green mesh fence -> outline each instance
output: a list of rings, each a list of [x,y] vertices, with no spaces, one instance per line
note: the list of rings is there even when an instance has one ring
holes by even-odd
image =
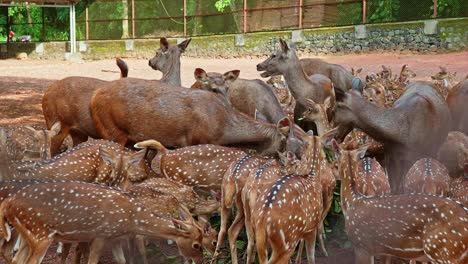
[[[244,11],[244,0],[100,0],[96,1],[81,1],[76,6],[77,40],[111,40],[137,38],[146,38],[194,36],[249,32],[283,30],[301,28],[331,27],[335,26],[356,25],[363,23],[363,0],[247,0]],[[46,8],[30,6],[32,7],[0,7],[0,42],[6,42],[8,31],[13,30],[17,36],[30,35],[32,41],[61,41],[69,39],[69,8]],[[434,15],[434,0],[366,0],[366,24],[431,19]],[[437,18],[468,17],[468,0],[438,0]],[[186,2],[184,18],[184,2]]]

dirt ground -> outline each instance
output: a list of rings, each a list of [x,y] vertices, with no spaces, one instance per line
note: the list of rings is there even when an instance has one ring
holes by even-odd
[[[41,104],[42,96],[47,87],[52,81],[69,76],[81,76],[92,77],[107,80],[114,80],[120,78],[114,60],[86,61],[78,63],[56,60],[0,60],[0,126],[11,126],[23,124],[34,125],[40,127],[44,127]],[[468,51],[455,53],[422,55],[408,54],[381,53],[320,57],[329,62],[340,64],[348,68],[363,68],[361,77],[370,72],[376,72],[380,70],[382,65],[390,66],[394,73],[398,73],[403,64],[408,64],[417,75],[413,80],[430,80],[430,76],[439,71],[438,66],[446,66],[450,72],[457,72],[456,81],[460,80],[468,74]],[[188,87],[194,82],[193,72],[195,68],[200,67],[208,71],[224,72],[230,70],[237,69],[241,70],[241,78],[249,79],[260,78],[259,74],[256,70],[256,65],[264,59],[260,58],[246,59],[208,59],[182,58],[182,85]],[[327,258],[321,257],[317,259],[317,264],[330,264],[334,263],[349,264],[353,263],[353,254],[351,250],[342,248],[330,240],[328,245],[331,256]],[[161,74],[151,69],[148,65],[148,60],[125,59],[130,69],[129,76],[138,78],[151,79],[161,79]],[[47,263],[58,263],[54,253],[49,253],[45,259]],[[107,251],[105,263],[113,263]]]

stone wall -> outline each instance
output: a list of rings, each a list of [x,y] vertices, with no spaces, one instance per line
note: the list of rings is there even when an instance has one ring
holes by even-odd
[[[232,57],[261,56],[268,54],[277,49],[277,38],[280,37],[294,41],[300,50],[307,53],[320,54],[328,54],[333,53],[340,54],[356,52],[404,51],[417,52],[437,52],[452,51],[466,49],[468,44],[468,18],[460,18],[456,19],[444,19],[398,23],[379,24],[287,31],[252,33],[244,34],[195,37],[186,52],[186,56],[197,57]],[[97,41],[78,41],[79,56],[85,59],[95,59],[112,58],[116,56],[144,58],[150,58],[159,46],[159,40],[151,39],[138,39],[136,40]],[[14,57],[17,52],[26,52],[30,57],[41,58],[65,58],[70,46],[67,42],[53,42],[49,43],[12,43],[6,48],[6,44],[0,45],[1,57]],[[171,43],[179,42],[184,39],[170,39]]]

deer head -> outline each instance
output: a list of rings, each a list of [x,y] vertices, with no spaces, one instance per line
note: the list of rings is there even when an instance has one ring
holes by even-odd
[[[324,134],[332,128],[328,120],[327,110],[332,107],[331,97],[327,97],[323,104],[319,104],[310,99],[307,99],[307,110],[303,114],[303,118],[307,120],[315,122],[318,132],[319,136]]]
[[[139,181],[147,177],[145,169],[141,164],[142,163],[146,153],[146,150],[142,150],[136,153],[134,153],[128,156],[125,156],[119,153],[112,149],[104,147],[100,147],[99,152],[101,157],[105,163],[111,167],[111,174],[109,178],[109,185],[111,186],[116,184],[120,186],[125,189],[131,180],[131,182]]]
[[[160,81],[171,83],[175,85],[181,85],[180,78],[180,55],[184,52],[191,41],[191,39],[188,39],[180,43],[181,44],[171,46],[166,38],[160,38],[160,48],[156,51],[156,55],[151,59],[149,61],[149,66],[155,70],[161,71],[163,73],[163,77]]]
[[[186,207],[181,205],[179,211],[179,219],[172,219],[174,225],[179,231],[181,235],[175,240],[177,244],[180,252],[187,260],[192,260],[196,263],[203,263],[203,249],[202,244],[198,241],[203,241],[203,231],[197,224]]]
[[[277,75],[281,75],[284,72],[286,72],[289,66],[287,65],[291,64],[290,61],[297,61],[298,64],[299,59],[296,53],[294,44],[288,45],[284,40],[280,38],[279,40],[281,48],[280,50],[276,51],[267,59],[261,63],[257,65],[257,71],[262,71],[261,76],[265,78]]]
[[[353,68],[351,68],[351,72],[353,76],[358,76],[359,74],[362,70],[362,68],[360,68],[356,70]]]
[[[204,70],[200,68],[196,68],[194,72],[194,76],[196,80],[201,84],[200,88],[204,90],[211,91],[222,95],[227,98],[227,94],[229,85],[237,79],[240,73],[240,70],[235,70],[229,71],[223,74],[212,72],[208,73]]]
[[[26,141],[21,143],[27,147],[24,151],[24,158],[31,158],[37,156],[37,152],[39,157],[43,159],[51,159],[51,139],[58,134],[61,130],[61,122],[56,122],[51,128],[50,130],[37,130],[30,126],[26,126],[23,128],[31,134],[34,140],[31,142]]]
[[[410,69],[408,64],[404,64],[406,65],[403,65],[401,70],[400,72],[399,81],[403,83],[407,82],[408,78],[412,78],[416,76],[416,74]]]
[[[200,226],[202,227],[203,235],[202,245],[209,253],[213,255],[213,252],[214,254],[216,248],[218,235],[216,231],[211,225],[209,221],[205,219],[200,217],[198,221]]]

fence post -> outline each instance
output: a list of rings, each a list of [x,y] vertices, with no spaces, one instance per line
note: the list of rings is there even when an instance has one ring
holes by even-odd
[[[187,14],[187,5],[186,0],[184,0],[184,11],[183,9],[184,17],[184,37],[188,36],[187,35],[187,16],[186,18]]]
[[[433,12],[434,10],[433,15],[434,16],[432,17],[437,18],[438,8],[438,2],[437,0],[433,0],[434,5]]]
[[[302,24],[303,16],[302,12],[303,0],[299,0],[299,23],[298,21],[299,25],[299,29],[302,29]]]
[[[88,11],[89,3],[90,2],[86,1],[85,12],[85,30],[86,40],[89,40],[89,24],[88,19],[89,21],[89,16]]]
[[[247,0],[244,0],[243,3],[243,33],[245,34],[247,30]]]
[[[362,5],[362,24],[366,24],[366,17],[367,5],[367,1],[365,0],[363,0]]]
[[[45,28],[45,20],[44,7],[41,7],[42,19],[42,34],[41,41],[44,42],[45,42],[46,37]],[[7,33],[8,35],[8,30]]]
[[[134,40],[136,35],[135,32],[135,19],[134,21],[135,13],[135,2],[136,1],[132,0],[132,11],[131,9],[132,15],[132,21],[131,19],[132,27],[132,37]]]

